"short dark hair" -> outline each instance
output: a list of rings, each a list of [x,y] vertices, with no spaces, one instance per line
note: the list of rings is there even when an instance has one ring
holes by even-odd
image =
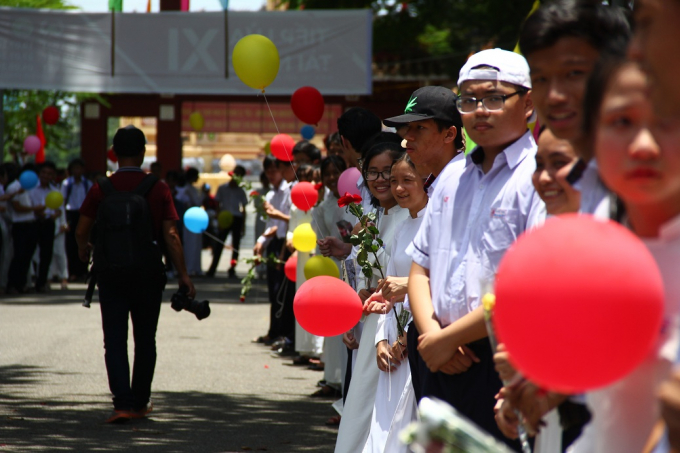
[[[320,169],[321,177],[323,178],[327,172],[327,167],[331,166],[335,167],[341,173],[347,169],[346,161],[341,157],[337,155],[332,155],[323,159],[320,164]]]
[[[270,155],[268,155],[264,157],[263,162],[263,170],[265,170],[265,171],[271,167],[276,165],[276,158]]]
[[[354,107],[349,109],[340,116],[337,121],[338,133],[348,141],[356,151],[360,151],[367,140],[375,134],[381,131],[382,125],[380,118],[370,111],[364,108],[358,107]]]
[[[393,132],[389,132],[381,131],[368,138],[360,150],[362,157],[364,160],[368,151],[373,147],[378,144],[383,143],[392,143],[396,144],[400,146],[403,139],[397,134]]]
[[[455,149],[461,151],[465,149],[465,143],[463,131],[462,119],[460,119],[460,122],[450,122],[434,118],[436,124],[439,132],[441,132],[446,129],[447,130],[452,126],[456,127],[457,132],[456,136],[454,140],[454,145]],[[460,116],[457,117],[460,118]]]
[[[199,172],[195,167],[191,167],[186,170],[184,175],[187,181],[188,182],[192,182],[192,183],[198,180],[199,176]]]
[[[315,145],[311,143],[307,140],[302,140],[297,142],[292,151],[292,155],[299,154],[305,154],[309,158],[311,162],[319,161],[321,157],[321,153],[319,149]]]
[[[242,177],[246,175],[246,168],[241,165],[236,165],[234,168],[233,173],[238,176]]]
[[[74,166],[81,166],[85,169],[85,163],[83,159],[79,158],[73,158],[69,163],[67,169],[68,173],[71,174]]]
[[[560,39],[566,37],[573,37],[582,38],[601,53],[607,53],[612,49],[618,53],[617,49],[626,48],[631,32],[629,21],[621,8],[601,5],[601,2],[590,0],[556,0],[543,5],[527,18],[520,32],[519,45],[522,54],[528,57],[534,52],[553,46]]]
[[[139,129],[132,125],[128,125],[128,126],[118,129],[113,139],[113,149],[117,156],[133,157],[142,153],[145,149],[146,141],[144,133]]]
[[[55,163],[51,161],[45,161],[41,163],[40,163],[37,168],[39,173],[43,168],[49,168],[55,171],[56,173],[56,168],[57,170]]]

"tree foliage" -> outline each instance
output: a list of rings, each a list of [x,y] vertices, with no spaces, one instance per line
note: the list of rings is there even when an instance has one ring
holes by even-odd
[[[404,61],[430,61],[453,78],[469,54],[485,48],[498,47],[511,50],[515,47],[521,25],[533,5],[534,0],[410,0],[402,2],[390,0],[281,0],[291,9],[371,8],[374,12],[373,51],[375,57],[384,57]]]
[[[80,126],[79,103],[86,99],[98,96],[90,94],[82,94],[60,91],[21,90],[6,87],[2,91],[3,103],[3,160],[11,159],[16,160],[18,155],[23,152],[23,141],[29,135],[36,134],[36,117],[41,114],[44,108],[51,105],[56,106],[60,111],[60,117],[58,123],[54,125],[47,125],[43,123],[43,129],[47,142],[45,151],[47,159],[52,160],[63,166],[71,158],[80,154],[80,141],[79,134]],[[75,9],[64,0],[0,0],[0,6],[28,8],[64,9]]]

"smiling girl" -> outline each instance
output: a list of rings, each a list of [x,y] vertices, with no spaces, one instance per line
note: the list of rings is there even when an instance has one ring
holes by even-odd
[[[556,215],[571,212],[578,212],[580,205],[580,192],[572,187],[566,179],[573,164],[578,158],[570,142],[563,139],[558,139],[549,129],[543,128],[540,133],[538,140],[538,148],[536,156],[536,169],[532,177],[532,181],[537,193],[546,205],[546,210],[549,215]]]

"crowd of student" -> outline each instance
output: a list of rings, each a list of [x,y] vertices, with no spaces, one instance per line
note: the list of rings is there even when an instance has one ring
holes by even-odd
[[[26,293],[47,293],[53,283],[66,290],[70,282],[84,283],[88,277],[88,265],[79,259],[75,231],[80,215],[80,208],[88,192],[102,174],[85,172],[85,163],[77,157],[64,169],[57,168],[50,160],[39,164],[28,163],[22,166],[10,162],[0,165],[0,232],[2,236],[0,243],[0,289],[7,295]],[[165,180],[170,188],[177,211],[181,214],[192,206],[203,206],[218,213],[220,208],[209,204],[216,201],[206,193],[201,193],[195,186],[199,174],[195,168],[189,168],[184,171],[168,171]],[[187,231],[183,236],[192,275],[201,275],[200,255],[203,248],[212,247],[212,243],[202,244],[201,237]],[[36,172],[39,181],[36,187],[26,190],[22,188],[19,178],[24,171]],[[48,194],[55,191],[61,192],[64,202],[58,209],[47,208],[45,200]],[[153,162],[149,170],[160,179],[162,170],[158,162]],[[182,218],[180,214],[179,227],[182,232]],[[168,271],[172,272],[172,267],[169,263]]]
[[[680,126],[677,85],[663,68],[663,55],[657,48],[680,50],[680,38],[667,17],[680,18],[680,2],[657,0],[635,2],[636,35],[625,10],[591,1],[558,0],[544,3],[523,25],[519,45],[522,55],[498,49],[485,50],[471,56],[460,71],[456,89],[428,86],[413,92],[402,115],[381,119],[364,108],[351,108],[338,119],[339,148],[318,162],[319,175],[303,168],[318,161],[297,146],[291,163],[266,157],[263,167],[272,187],[266,196],[267,226],[254,247],[254,254],[285,259],[297,252],[297,281],[287,280],[280,265],[269,263],[267,274],[271,312],[269,332],[255,340],[302,364],[325,370],[317,395],[333,398],[339,426],[335,452],[406,452],[397,434],[417,416],[416,403],[424,397],[440,398],[512,449],[520,451],[519,425],[530,434],[534,452],[666,452],[678,447],[680,384],[671,367],[678,362],[677,320],[680,313],[680,282],[674,274],[680,264]],[[491,350],[481,304],[482,289],[492,284],[501,257],[522,233],[541,226],[546,217],[578,212],[622,223],[644,241],[660,267],[666,289],[665,326],[655,347],[638,369],[611,385],[584,395],[563,395],[545,391],[518,375],[504,347]],[[300,222],[310,222],[319,239],[316,252],[332,258],[364,304],[364,317],[353,329],[338,337],[319,338],[303,331],[295,321],[292,300],[305,278],[301,270],[310,254],[295,251],[290,236]],[[380,263],[387,277],[364,277],[357,263],[357,247],[347,242],[347,232],[357,223],[338,190],[338,176],[352,166],[362,173],[357,186],[364,212],[372,214],[382,244],[371,263]],[[301,213],[291,204],[290,190],[299,181],[318,182],[321,200],[309,213]],[[477,145],[466,154],[462,128]],[[408,324],[401,334],[398,319]],[[530,129],[537,115],[539,125]]]

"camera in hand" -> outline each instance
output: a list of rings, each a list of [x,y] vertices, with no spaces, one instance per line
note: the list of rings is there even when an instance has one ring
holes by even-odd
[[[208,300],[199,301],[194,299],[189,299],[187,295],[188,293],[188,287],[182,285],[177,292],[172,295],[171,300],[171,307],[176,311],[186,310],[194,314],[197,318],[199,320],[206,318],[210,315],[210,309]]]

